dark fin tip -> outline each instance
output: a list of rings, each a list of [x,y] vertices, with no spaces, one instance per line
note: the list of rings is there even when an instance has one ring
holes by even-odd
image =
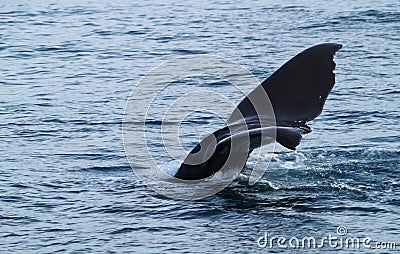
[[[278,128],[277,130],[277,134],[276,138],[277,142],[281,144],[283,146],[291,150],[296,150],[296,147],[299,145],[302,138],[302,134],[308,133],[307,132],[301,129],[297,128]]]

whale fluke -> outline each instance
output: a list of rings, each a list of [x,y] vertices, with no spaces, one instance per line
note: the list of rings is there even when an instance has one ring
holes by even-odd
[[[342,44],[327,43],[314,46],[303,51],[288,61],[244,98],[235,109],[227,121],[227,126],[211,134],[196,145],[183,162],[175,175],[176,178],[187,180],[200,180],[211,176],[220,170],[226,163],[230,154],[242,155],[247,156],[255,149],[265,144],[262,138],[267,136],[289,149],[295,150],[301,141],[302,135],[312,131],[305,123],[320,115],[326,100],[335,83],[335,76],[333,72],[335,65],[333,58],[335,53],[342,48]],[[273,112],[264,111],[263,104],[272,106]],[[199,158],[206,158],[198,164],[193,162],[194,157]],[[241,139],[246,140],[244,147],[239,146]],[[237,142],[233,147],[233,141]]]

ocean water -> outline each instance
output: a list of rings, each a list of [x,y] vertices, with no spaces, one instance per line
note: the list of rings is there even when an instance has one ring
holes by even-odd
[[[258,246],[260,237],[314,237],[318,239],[331,235],[338,237],[337,227],[347,228],[347,236],[372,239],[371,244],[395,242],[400,250],[400,127],[400,73],[399,68],[400,46],[400,3],[395,0],[381,1],[314,1],[244,1],[237,3],[226,1],[185,2],[167,1],[148,2],[142,1],[2,1],[0,7],[0,253],[7,253],[235,253],[283,252],[275,240],[273,248]],[[261,82],[285,62],[305,48],[324,42],[342,43],[345,47],[336,54],[336,84],[320,116],[309,124],[314,131],[305,136],[296,152],[278,146],[270,164],[261,180],[251,187],[241,177],[218,194],[196,201],[181,201],[167,198],[153,191],[135,176],[125,156],[122,135],[122,122],[125,105],[131,91],[143,76],[162,62],[181,56],[211,54],[225,57],[245,67]],[[189,148],[198,133],[211,133],[222,120],[207,113],[197,112],[187,124],[189,131],[181,133],[183,141]],[[314,252],[370,252],[393,253],[397,250],[351,249],[327,246],[310,249]],[[240,99],[225,83],[209,83],[199,84],[232,99]],[[186,89],[186,82],[177,82],[172,94]],[[296,253],[309,250],[288,247],[286,251]],[[256,159],[253,155],[245,168],[250,169]],[[154,141],[149,148],[157,150],[161,144]],[[155,154],[157,160],[163,162],[164,156]],[[148,151],[137,150],[138,156]]]

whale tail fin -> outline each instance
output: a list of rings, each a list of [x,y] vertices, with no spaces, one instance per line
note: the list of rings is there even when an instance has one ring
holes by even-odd
[[[333,72],[335,65],[333,58],[335,53],[342,48],[342,44],[327,43],[314,46],[303,51],[288,61],[264,81],[245,98],[239,104],[237,108],[245,118],[254,117],[258,115],[253,105],[255,100],[260,100],[259,92],[262,86],[269,98],[264,98],[265,103],[271,103],[275,116],[277,126],[300,126],[315,118],[321,113],[326,100],[335,83],[335,75]],[[258,104],[263,102],[256,101]]]
[[[335,83],[335,75],[333,72],[336,65],[333,60],[334,54],[343,47],[341,44],[321,44],[305,50],[287,62],[273,74],[261,84],[266,91],[272,104],[278,125],[293,122],[300,122],[304,123],[313,119],[320,115],[326,100]]]
[[[276,137],[276,141],[286,148],[293,150],[295,150],[298,145],[299,145],[302,138],[302,134],[303,134],[307,133],[305,131],[299,128],[285,127],[279,127],[277,128]]]
[[[270,76],[241,101],[227,121],[228,127],[241,121],[243,125],[247,127],[247,132],[242,129],[239,135],[245,134],[250,136],[250,144],[246,151],[248,154],[254,149],[263,145],[262,138],[264,127],[276,125],[275,131],[272,135],[275,140],[288,149],[295,150],[302,138],[302,134],[312,132],[306,123],[320,115],[326,100],[335,83],[335,76],[333,72],[335,65],[333,58],[335,53],[342,48],[342,44],[325,43],[308,48],[291,59]],[[201,140],[202,146],[198,145],[193,149],[177,171],[175,177],[187,180],[198,180],[209,177],[219,171],[225,163],[231,150],[231,142],[238,133],[229,132],[226,127],[213,133],[218,142],[215,146],[214,152],[207,161],[197,165],[187,163],[192,154],[200,154],[205,150],[200,147],[211,147]],[[274,121],[267,115],[259,115],[260,108],[272,106]],[[268,110],[260,110],[269,114]],[[255,101],[258,106],[253,106]],[[265,124],[264,119],[268,119]],[[227,134],[230,138],[226,139]],[[268,96],[259,96],[265,94]]]

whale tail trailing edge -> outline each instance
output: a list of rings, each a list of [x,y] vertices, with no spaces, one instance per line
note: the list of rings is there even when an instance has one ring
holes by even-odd
[[[227,121],[228,125],[237,123],[238,117],[237,111],[244,118],[243,128],[239,128],[241,133],[246,132],[249,138],[250,143],[247,151],[248,155],[254,149],[264,144],[260,141],[266,126],[262,119],[266,116],[260,116],[260,105],[254,107],[255,99],[260,104],[260,91],[267,94],[263,100],[265,104],[272,105],[276,123],[272,137],[279,143],[288,149],[295,150],[303,135],[312,131],[305,123],[320,115],[326,100],[335,83],[335,76],[333,72],[335,65],[333,58],[335,53],[342,48],[342,44],[326,43],[308,48],[291,59],[282,66],[242,100]],[[186,180],[198,180],[209,177],[219,171],[225,163],[231,150],[231,141],[240,136],[226,127],[211,134],[217,141],[213,148],[215,152],[205,161],[197,165],[189,163],[191,154],[202,152],[198,145],[193,149],[177,171],[175,177]],[[271,127],[271,121],[266,125]]]
[[[333,58],[334,54],[342,48],[342,44],[327,43],[314,46],[303,51],[288,61],[269,77],[259,85],[266,91],[273,108],[277,125],[297,125],[311,120],[315,118],[321,113],[328,95],[335,83],[335,75],[333,72],[335,65]],[[258,91],[259,87],[256,87],[245,99],[241,101],[237,107],[245,118],[257,115],[250,98],[255,96]]]
[[[333,59],[335,53],[342,48],[342,44],[333,44],[321,44],[310,48],[302,52],[287,62],[273,74],[261,84],[267,92],[273,106],[277,123],[294,122],[307,122],[317,117],[321,113],[326,100],[335,83],[335,74],[333,73],[335,66]]]

